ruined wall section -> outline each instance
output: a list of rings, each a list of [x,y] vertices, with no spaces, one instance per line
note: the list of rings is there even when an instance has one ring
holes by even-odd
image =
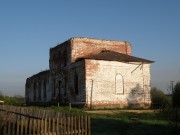
[[[127,42],[116,41],[106,40],[101,40],[86,38],[73,38],[69,41],[71,41],[71,48],[72,52],[71,57],[71,61],[74,62],[79,58],[93,54],[95,54],[99,53],[103,50],[108,50],[117,52],[129,55],[132,55],[132,50],[131,45]]]
[[[43,71],[37,74],[33,75],[33,76],[26,79],[25,94],[26,99],[27,103],[32,102],[48,102],[51,98],[51,96],[49,96],[51,92],[49,88],[49,70],[45,71]]]
[[[51,97],[51,103],[54,104],[61,103],[59,104],[64,104],[67,100],[67,87],[68,83],[67,79],[68,73],[68,69],[71,62],[70,57],[71,59],[71,55],[70,44],[69,40],[62,43],[52,48],[50,48],[49,57],[49,64],[50,72],[49,81],[49,85],[51,93],[50,95]]]
[[[86,103],[87,101],[87,106],[91,107],[91,106],[96,108],[107,107],[126,107],[130,106],[139,107],[149,107],[151,102],[150,101],[150,64],[132,63],[124,63],[112,61],[109,61],[85,60],[86,74],[86,92],[87,90],[86,97],[87,95]],[[144,76],[146,76],[146,79],[144,79]]]
[[[70,40],[66,41],[63,43],[56,46],[57,47],[50,48],[49,59],[49,67],[51,71],[55,70],[59,68],[63,68],[69,65],[70,65],[71,61],[71,52],[70,41],[68,41]]]
[[[80,60],[82,61],[77,61],[77,62],[72,64],[69,70],[68,77],[68,88],[69,102],[75,105],[80,105],[85,103],[86,99],[85,82],[85,65],[84,60]]]
[[[56,103],[64,104],[66,102],[67,96],[67,87],[68,83],[67,76],[68,75],[67,68],[59,69],[61,68],[54,70],[50,72],[49,82],[51,93],[52,101],[51,99],[52,104],[58,104]]]
[[[74,63],[71,63],[71,45],[72,47],[70,40],[67,41],[55,47],[50,49],[50,57],[49,61],[50,73],[49,82],[50,88],[52,92],[51,94],[52,98],[52,103],[68,104],[71,103],[78,104],[78,102],[82,102],[83,100],[85,103],[85,83],[84,79],[85,77],[84,73],[85,73],[84,69],[84,65],[83,61],[78,61]]]

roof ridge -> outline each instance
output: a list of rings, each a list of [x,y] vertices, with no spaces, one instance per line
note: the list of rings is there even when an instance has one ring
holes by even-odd
[[[112,61],[127,62],[138,62],[149,63],[153,63],[154,61],[149,60],[138,57],[125,54],[109,50],[103,50],[99,53],[95,54],[91,54],[80,58],[81,59],[88,59],[103,60]]]

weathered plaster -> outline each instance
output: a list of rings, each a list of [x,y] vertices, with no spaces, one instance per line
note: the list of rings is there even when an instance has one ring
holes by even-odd
[[[110,105],[109,104],[117,106],[122,107],[122,106],[127,107],[133,104],[140,104],[144,106],[145,105],[149,106],[151,102],[150,99],[150,64],[134,63],[126,63],[111,61],[90,60],[86,60],[85,64],[86,68],[86,84],[87,98],[86,100],[88,104],[88,106],[92,106],[96,107],[106,105],[104,104]],[[118,87],[122,87],[123,91],[122,93],[116,93],[116,88],[117,90],[116,83],[116,77],[117,75],[121,75],[123,77],[122,81],[124,86],[120,86]],[[141,64],[139,67],[137,65]]]
[[[149,106],[151,102],[150,97],[150,63],[144,63],[136,62],[132,63],[113,61],[97,60],[85,59],[81,59],[82,57],[90,55],[99,53],[102,51],[107,50],[125,54],[128,55],[132,55],[132,50],[131,45],[127,42],[104,40],[93,39],[87,38],[71,38],[63,43],[56,46],[50,49],[49,54],[49,71],[44,71],[34,75],[26,80],[26,95],[27,104],[46,104],[44,105],[53,104],[57,104],[57,103],[66,105],[70,103],[73,105],[81,105],[87,107],[93,107],[97,108],[104,107],[124,107],[131,106],[142,107]]]

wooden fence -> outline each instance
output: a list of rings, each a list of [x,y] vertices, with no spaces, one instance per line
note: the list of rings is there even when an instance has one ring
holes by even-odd
[[[39,110],[23,108],[19,107],[7,106],[0,106],[0,135],[90,135],[90,117],[88,116],[73,115],[46,110]]]

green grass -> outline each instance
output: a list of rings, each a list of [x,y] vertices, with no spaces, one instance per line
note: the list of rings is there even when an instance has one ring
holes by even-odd
[[[153,113],[140,113],[142,114],[136,113],[118,113],[120,114],[102,115],[92,115],[91,124],[91,129],[92,135],[163,135],[168,135],[172,133],[168,127],[168,121],[159,117],[157,114]]]
[[[115,114],[90,114],[86,112],[83,109],[73,108],[69,111],[69,107],[59,107],[51,106],[53,107],[41,108],[39,109],[48,109],[61,112],[75,114],[86,114],[91,116],[91,134],[94,135],[163,135],[169,135],[173,134],[172,129],[169,125],[168,121],[168,117],[165,116],[167,115],[162,115],[162,113],[153,113],[155,112],[148,113],[138,113],[126,112],[128,113],[123,112]]]
[[[48,110],[52,110],[58,112],[66,113],[75,114],[87,114],[84,109],[75,108],[71,108],[71,109],[67,106],[62,106],[58,107],[56,106],[44,107],[30,106],[28,107],[34,109]]]

